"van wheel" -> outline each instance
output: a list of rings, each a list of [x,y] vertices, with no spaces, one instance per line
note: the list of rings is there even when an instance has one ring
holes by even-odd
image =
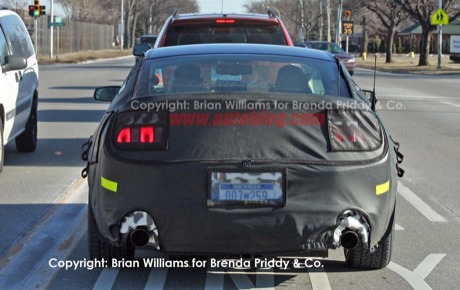
[[[4,150],[3,133],[3,122],[1,118],[0,119],[0,171],[1,173],[3,169],[4,159]]]
[[[15,140],[17,151],[22,152],[34,152],[37,146],[37,106],[33,104],[29,118],[26,125],[25,131],[18,136]]]
[[[112,259],[119,260],[132,260],[134,257],[135,249],[133,245],[127,240],[125,245],[119,246],[112,245],[108,240],[104,238],[98,229],[96,223],[92,210],[90,205],[88,205],[88,243],[89,249],[90,259],[105,260],[108,266],[113,266]]]

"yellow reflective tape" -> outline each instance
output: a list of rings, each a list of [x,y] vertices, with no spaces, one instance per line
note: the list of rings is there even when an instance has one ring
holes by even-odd
[[[388,190],[389,192],[390,186],[390,181],[387,181],[387,182],[376,186],[376,195],[380,195],[386,193]]]
[[[117,192],[118,184],[117,182],[113,181],[107,179],[102,176],[101,177],[101,186],[104,188],[113,192]]]

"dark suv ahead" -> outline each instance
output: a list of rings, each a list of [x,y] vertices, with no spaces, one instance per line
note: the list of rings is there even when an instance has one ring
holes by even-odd
[[[173,46],[191,44],[216,43],[256,43],[293,46],[293,43],[282,21],[270,10],[265,14],[174,14],[167,19],[158,37],[155,47]]]

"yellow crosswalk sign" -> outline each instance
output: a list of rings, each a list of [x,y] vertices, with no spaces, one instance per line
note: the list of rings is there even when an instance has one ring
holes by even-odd
[[[431,25],[445,25],[449,24],[449,18],[447,14],[444,10],[440,8],[431,16]]]

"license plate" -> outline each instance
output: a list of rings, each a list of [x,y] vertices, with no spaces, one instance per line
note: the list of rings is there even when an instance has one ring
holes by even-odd
[[[285,176],[283,172],[218,172],[212,171],[210,183],[211,184],[210,197],[211,203],[215,202],[220,203],[232,203],[277,204],[284,203],[284,192]]]

